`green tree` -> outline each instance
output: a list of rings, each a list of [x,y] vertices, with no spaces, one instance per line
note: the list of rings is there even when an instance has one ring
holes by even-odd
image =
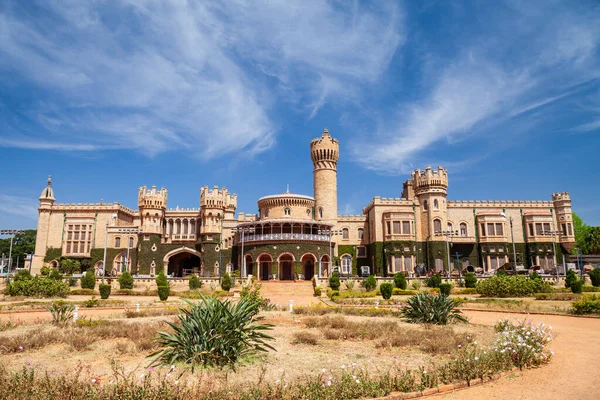
[[[574,231],[576,242],[575,248],[579,248],[583,254],[589,254],[589,251],[586,238],[587,239],[591,227],[584,223],[582,219],[574,211],[572,214]]]
[[[62,258],[60,262],[60,266],[59,268],[60,272],[66,275],[72,275],[80,272],[81,268],[81,264],[80,261],[74,259],[66,258]]]
[[[16,235],[13,239],[12,255],[13,259],[13,266],[21,268],[28,267],[30,265],[25,265],[24,256],[26,254],[32,254],[35,248],[36,230],[26,230],[23,232]],[[3,253],[8,258],[10,251],[10,237],[5,239],[0,239],[0,258]],[[17,259],[18,257],[18,265],[16,265]]]

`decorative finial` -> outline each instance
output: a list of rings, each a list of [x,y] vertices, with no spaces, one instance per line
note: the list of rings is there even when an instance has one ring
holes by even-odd
[[[323,132],[323,136],[329,136],[329,132],[328,128],[325,128]]]
[[[289,184],[287,184],[287,188],[286,193],[289,193]]]
[[[52,176],[50,175],[48,175],[48,178],[47,183],[50,188],[52,181]]]

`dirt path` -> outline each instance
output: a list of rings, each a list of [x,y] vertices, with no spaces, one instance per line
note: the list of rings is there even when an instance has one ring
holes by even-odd
[[[543,322],[552,326],[555,335],[555,339],[550,346],[555,352],[555,356],[550,364],[538,369],[528,370],[522,373],[518,373],[488,384],[453,393],[436,396],[436,398],[472,400],[491,399],[509,399],[513,400],[522,399],[557,399],[584,400],[600,398],[598,390],[598,382],[600,378],[600,319],[573,318],[565,316],[535,315],[530,318],[537,323]],[[502,313],[467,311],[472,323],[492,325],[498,320],[504,318],[525,318],[526,314],[506,314]]]

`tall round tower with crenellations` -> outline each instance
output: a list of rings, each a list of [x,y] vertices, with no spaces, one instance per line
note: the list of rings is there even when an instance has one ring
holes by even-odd
[[[312,140],[310,144],[311,156],[313,162],[315,210],[314,215],[316,220],[336,223],[338,214],[337,195],[337,162],[339,158],[339,142],[330,136],[328,129],[325,129],[321,137]]]
[[[168,194],[167,189],[163,187],[159,190],[154,186],[148,190],[146,186],[138,188],[138,205],[141,223],[141,229],[144,234],[162,234],[163,230],[163,224],[167,203],[167,198]]]

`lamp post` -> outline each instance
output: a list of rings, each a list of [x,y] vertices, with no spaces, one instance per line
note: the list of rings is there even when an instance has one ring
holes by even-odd
[[[517,273],[517,261],[515,244],[514,240],[513,227],[513,220],[511,216],[509,219],[510,223],[511,233],[511,238],[513,250],[514,264],[514,270],[515,276]]]
[[[461,286],[462,282],[462,276],[461,271],[460,258],[458,258],[462,255],[457,252],[456,253],[456,259],[459,277],[458,280],[459,287]]]
[[[11,236],[10,239],[9,257],[8,266],[8,271],[6,272],[10,272],[12,265],[12,254],[13,240],[16,235],[24,232],[24,230],[21,230],[10,229],[6,230],[0,230],[0,236],[9,235]]]
[[[447,248],[447,255],[448,269],[449,277],[451,276],[450,257],[450,238],[454,236],[458,236],[458,231],[447,230],[445,231],[436,231],[435,234],[437,236],[445,236],[446,240]]]
[[[240,233],[241,235],[241,267],[242,271],[240,271],[240,277],[242,278],[246,278],[247,276],[246,264],[244,252],[245,232],[252,233],[256,230],[252,227],[236,227],[231,229],[235,233]]]
[[[559,276],[559,272],[557,263],[556,252],[556,237],[561,235],[563,233],[559,230],[542,230],[542,235],[551,236],[552,236],[553,248],[553,262],[556,269],[556,277],[558,281]]]
[[[582,250],[578,248],[574,248],[575,252],[577,261],[577,266],[580,272],[580,278],[582,278],[583,274],[583,262],[582,258],[583,254],[582,255]],[[565,273],[566,275],[566,270]]]

